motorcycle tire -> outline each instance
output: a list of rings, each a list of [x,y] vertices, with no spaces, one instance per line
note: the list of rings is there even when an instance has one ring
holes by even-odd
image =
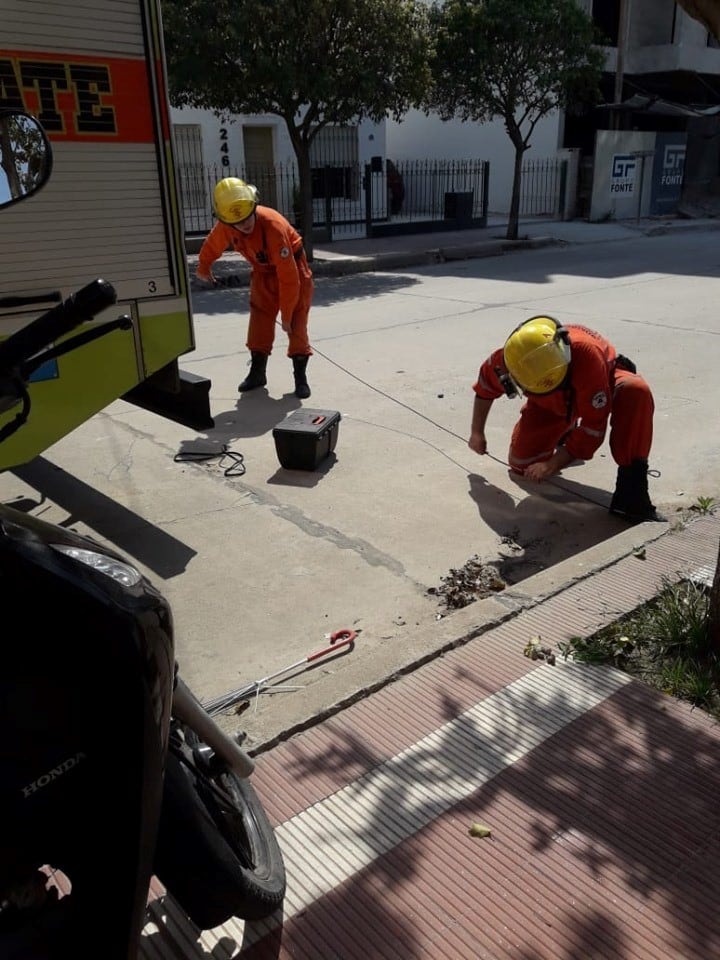
[[[235,916],[245,920],[258,920],[269,916],[281,907],[285,895],[286,879],[282,854],[271,824],[250,781],[239,777],[215,756],[208,758],[207,749],[190,728],[174,722],[165,772],[162,808],[155,858],[155,874],[198,928],[211,929]]]

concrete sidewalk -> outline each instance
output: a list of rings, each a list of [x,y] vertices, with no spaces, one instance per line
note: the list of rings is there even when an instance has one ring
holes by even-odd
[[[387,553],[395,558],[413,520],[434,509],[438,491],[452,488],[453,481],[443,470],[430,468],[421,448],[411,448],[405,435],[414,432],[402,411],[388,407],[382,395],[372,396],[342,376],[348,370],[366,370],[358,364],[361,334],[366,325],[383,330],[385,358],[374,358],[373,374],[393,396],[398,391],[395,357],[407,350],[420,351],[417,358],[401,363],[404,395],[418,401],[423,411],[450,422],[455,413],[447,402],[462,359],[437,327],[438,342],[427,325],[409,341],[395,338],[389,318],[368,320],[342,305],[343,290],[357,286],[369,299],[375,296],[380,284],[396,284],[403,267],[438,264],[438,269],[424,272],[443,276],[447,271],[449,297],[465,302],[461,278],[452,264],[443,270],[442,262],[492,256],[532,247],[549,247],[544,256],[556,262],[558,270],[574,248],[598,245],[597,253],[588,251],[592,263],[598,263],[612,245],[665,234],[685,236],[719,228],[720,220],[655,219],[637,222],[591,224],[583,221],[522,223],[520,240],[514,246],[504,239],[505,223],[495,223],[483,230],[458,231],[372,240],[344,240],[315,248],[314,275],[329,278],[318,285],[314,318],[316,357],[313,368],[313,406],[341,406],[343,419],[338,449],[344,459],[340,469],[347,470],[343,484],[333,487],[336,471],[324,480],[322,497],[298,496],[290,489],[282,497],[302,511],[317,512],[316,520],[363,531],[363,551],[386,540],[376,513],[386,515],[397,534]],[[525,537],[544,537],[558,520],[566,536],[575,537],[581,530],[587,540],[576,544],[565,560],[523,580],[501,594],[473,604],[469,610],[454,610],[449,618],[428,621],[413,614],[417,608],[399,600],[390,628],[382,627],[371,640],[372,625],[362,620],[366,634],[359,640],[357,656],[342,656],[296,679],[305,690],[298,696],[282,691],[257,698],[241,720],[253,749],[273,740],[280,732],[302,728],[337,697],[345,702],[364,695],[392,677],[442,653],[463,638],[507,617],[511,608],[514,612],[562,590],[576,578],[616,562],[669,527],[650,524],[629,529],[585,508],[589,505],[559,499],[541,504],[532,495],[522,507],[509,511],[505,528],[489,507],[479,513],[488,527],[476,532],[468,548],[482,554],[487,534],[492,542],[492,524],[504,535],[516,519]],[[472,517],[456,518],[445,502],[443,539],[428,562],[421,532],[403,561],[419,582],[426,582],[427,571],[414,563],[422,555],[424,564],[436,563],[449,541],[463,542]],[[327,585],[330,610],[337,595],[346,597],[346,610],[368,612],[354,600],[362,594],[360,581],[344,582],[336,559],[322,571]],[[226,301],[230,310],[234,297],[219,290],[197,296],[215,327]],[[613,464],[601,454],[586,471],[585,476],[597,471],[596,490],[613,489]],[[407,503],[401,511],[389,494],[399,476],[422,477],[417,491],[403,488]],[[386,589],[394,577],[389,568],[386,577],[373,578],[370,595],[376,608],[393,602]],[[481,488],[470,463],[468,486],[472,502],[486,504],[491,484]],[[390,446],[370,446],[371,422],[379,430],[393,429],[396,441]],[[635,343],[629,330],[623,330],[623,340],[635,354],[646,352],[642,327],[637,327]],[[252,396],[236,404],[246,418],[263,409],[264,397]],[[239,256],[227,255],[216,266],[232,275],[245,264]],[[419,320],[438,311],[432,296],[423,307],[417,298],[412,304]],[[512,260],[522,276],[532,276],[531,255]],[[465,461],[462,450],[453,446],[452,437],[446,450],[452,461]],[[330,278],[362,273],[377,274],[334,284]],[[669,500],[681,488],[676,478],[660,500]],[[236,379],[225,384],[217,378],[217,391],[232,393]],[[404,370],[416,368],[423,371],[418,380],[408,380]],[[374,505],[367,517],[360,517],[362,501]],[[220,336],[209,352],[217,357],[222,349]],[[355,625],[351,618],[345,623],[331,621],[332,628]],[[658,461],[666,454],[659,436],[657,447]],[[482,295],[503,302],[506,292]],[[512,265],[489,266],[489,276]],[[372,643],[372,657],[362,656],[367,644]],[[323,687],[326,697],[319,700],[312,695]],[[309,562],[304,556],[295,561],[301,569]],[[388,560],[376,557],[377,571]],[[439,350],[445,358],[437,371]],[[280,364],[274,363],[270,370],[274,377]],[[605,287],[602,294],[612,300],[612,293]],[[424,337],[430,337],[429,346],[420,346]],[[421,439],[435,443],[431,433]],[[341,345],[346,333],[351,333],[346,345]],[[495,484],[504,482],[492,472]],[[346,328],[343,318],[354,317]],[[653,267],[656,255],[648,253]],[[350,576],[362,577],[355,568]],[[668,392],[681,393],[679,386]]]
[[[710,515],[649,543],[643,560],[633,553],[432,658],[259,756],[253,781],[274,827],[283,853],[289,886],[282,911],[256,924],[233,919],[211,931],[197,932],[158,884],[143,939],[142,960],[188,960],[213,955],[261,960],[322,960],[407,957],[416,960],[556,960],[560,958],[631,960],[708,960],[720,950],[720,923],[716,909],[720,850],[716,796],[720,785],[720,728],[712,718],[610,667],[564,661],[532,661],[522,654],[528,639],[539,634],[553,647],[577,634],[586,635],[657,590],[663,576],[701,576],[715,557],[719,520]],[[488,831],[483,840],[471,835],[473,823]]]
[[[347,627],[361,634],[352,655],[328,658],[255,699],[244,713],[221,715],[230,730],[244,729],[253,750],[445,653],[459,641],[505,620],[656,539],[670,524],[630,528],[606,512],[616,473],[607,451],[544,488],[528,488],[510,476],[502,461],[480,460],[466,447],[472,383],[478,357],[529,311],[551,304],[581,322],[591,322],[602,297],[604,331],[642,364],[657,389],[658,427],[653,459],[663,470],[653,481],[653,500],[672,521],[701,495],[719,496],[715,454],[706,434],[717,408],[715,365],[717,353],[717,234],[700,232],[695,221],[639,227],[679,234],[649,240],[632,225],[571,223],[522,225],[537,241],[553,229],[552,246],[523,254],[410,269],[376,269],[378,260],[362,256],[364,241],[343,241],[317,252],[368,272],[318,281],[313,311],[312,407],[342,413],[337,450],[314,472],[279,468],[272,431],[299,406],[281,339],[268,371],[268,388],[238,397],[237,386],[246,368],[247,290],[204,291],[193,295],[197,344],[181,365],[212,382],[213,429],[199,433],[118,400],[26,468],[4,477],[5,500],[15,498],[47,520],[75,526],[129,556],[157,584],[174,607],[177,653],[185,679],[205,701],[269,675],[327,645],[326,634]],[[437,592],[449,573],[479,557],[485,570],[498,569],[508,588],[465,608],[444,612]],[[518,408],[502,402],[492,414],[492,449],[501,457]],[[415,238],[416,250],[377,251],[410,257],[427,252],[429,243],[461,239],[455,234]],[[221,454],[226,447],[244,458],[245,474],[227,476]],[[678,352],[678,329],[686,331],[678,364],[666,362]],[[210,454],[208,462],[176,459],[194,453]],[[491,229],[469,237],[493,243]],[[687,372],[701,388],[690,394]]]

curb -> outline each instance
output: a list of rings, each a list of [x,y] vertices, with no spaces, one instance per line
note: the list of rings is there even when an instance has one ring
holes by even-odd
[[[347,276],[361,273],[391,271],[416,266],[427,266],[456,261],[504,255],[510,253],[552,246],[568,246],[574,242],[548,234],[544,236],[519,238],[515,240],[500,238],[444,247],[434,247],[417,250],[402,250],[363,256],[337,256],[330,259],[316,259],[311,262],[314,277],[332,277]],[[628,228],[637,235],[650,237],[666,235],[673,232],[720,230],[719,220],[715,223],[689,223],[685,220],[681,226],[674,222],[645,227],[632,225]],[[215,288],[202,286],[191,277],[191,289],[205,292],[233,287],[248,287],[250,282],[250,270],[243,265],[237,273],[237,266],[233,265],[224,276],[219,277],[220,282]],[[186,252],[191,256],[197,252],[187,244],[200,245],[192,240],[186,242]],[[606,238],[602,238],[591,242],[611,242]]]
[[[702,223],[688,223],[683,220],[683,226],[678,226],[678,224],[663,224],[645,229],[641,230],[644,235],[649,237],[665,235],[674,232],[690,232],[711,231],[720,229],[720,219],[715,223],[708,223],[707,221]]]
[[[363,272],[377,272],[419,265],[430,265],[453,261],[503,255],[510,252],[538,248],[560,243],[554,237],[521,238],[516,240],[500,240],[482,241],[471,244],[432,248],[418,251],[402,251],[377,254],[372,256],[313,261],[312,267],[314,276],[335,276]]]
[[[343,276],[369,272],[380,272],[401,269],[414,266],[425,266],[462,260],[504,255],[511,252],[540,248],[553,245],[560,245],[564,242],[551,236],[527,237],[511,240],[502,239],[414,251],[401,251],[375,254],[371,256],[341,257],[325,260],[315,260],[310,264],[314,277],[324,277]],[[192,288],[206,292],[234,287],[247,287],[250,282],[250,269],[244,270],[220,278],[216,288],[202,286],[193,279],[191,283]]]
[[[703,517],[685,517],[680,524],[646,522],[633,526],[577,555],[511,586],[501,593],[481,599],[421,628],[408,637],[404,657],[389,664],[381,654],[368,677],[367,665],[349,664],[344,670],[348,692],[336,700],[331,693],[320,705],[307,704],[289,712],[283,723],[262,732],[244,717],[239,726],[248,737],[247,748],[254,757],[264,753],[296,734],[329,718],[355,703],[368,697],[429,662],[513,622],[524,625],[519,637],[528,631],[527,621],[542,622],[549,604],[562,606],[567,619],[557,624],[555,632],[560,635],[571,629],[574,594],[578,591],[593,596],[598,588],[592,585],[610,580],[619,584],[618,595],[610,605],[602,599],[588,635],[629,613],[649,598],[639,586],[644,577],[650,577],[644,589],[651,596],[661,588],[664,574],[679,576],[693,566],[699,552],[697,543],[714,541],[720,517]],[[216,719],[229,733],[238,734],[238,721],[233,715],[221,714]],[[629,577],[643,548],[647,548],[650,561],[637,577]],[[651,561],[657,549],[665,558],[658,566]],[[708,555],[715,556],[716,548],[713,544]]]

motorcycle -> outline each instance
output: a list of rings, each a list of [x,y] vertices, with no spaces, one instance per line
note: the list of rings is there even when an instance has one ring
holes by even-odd
[[[210,929],[234,916],[249,920],[265,918],[280,908],[285,896],[285,869],[276,836],[250,780],[254,760],[218,726],[180,677],[175,659],[172,611],[162,595],[125,557],[88,537],[43,521],[7,505],[0,505],[0,595],[4,605],[3,664],[0,673],[0,724],[4,732],[0,763],[0,951],[3,960],[46,960],[96,958],[134,960],[138,955],[151,881],[155,875],[199,929]],[[0,413],[15,412],[0,429],[0,443],[26,423],[32,405],[27,382],[44,363],[112,331],[131,327],[130,317],[89,323],[118,300],[111,282],[96,279],[0,343]],[[52,148],[38,120],[25,113],[0,111],[0,208],[20,202],[40,190],[52,172]]]

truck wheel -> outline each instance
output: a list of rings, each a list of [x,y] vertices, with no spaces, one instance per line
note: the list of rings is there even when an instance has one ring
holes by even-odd
[[[285,870],[281,852],[272,827],[251,782],[236,775],[206,747],[188,727],[175,723],[172,733],[165,774],[162,808],[154,872],[199,929],[210,929],[235,916],[248,920],[262,919],[273,913],[282,905],[286,886]]]

